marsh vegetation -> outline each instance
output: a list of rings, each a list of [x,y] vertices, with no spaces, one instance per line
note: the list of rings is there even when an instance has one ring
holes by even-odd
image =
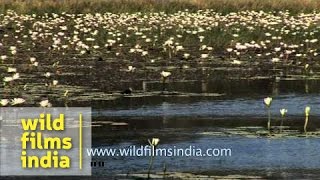
[[[319,1],[279,0],[262,1],[246,0],[229,1],[223,0],[184,0],[148,1],[144,0],[132,1],[125,0],[115,1],[35,1],[27,0],[22,2],[2,1],[0,19],[0,103],[2,107],[25,106],[57,107],[62,106],[93,106],[93,136],[98,145],[107,147],[112,146],[118,147],[124,143],[142,144],[153,136],[161,139],[160,147],[174,144],[183,145],[187,143],[202,145],[216,145],[214,141],[231,145],[238,141],[241,147],[235,148],[249,160],[245,161],[233,158],[234,166],[227,160],[217,160],[213,163],[204,158],[200,159],[182,159],[183,169],[175,165],[173,161],[161,158],[144,165],[145,171],[137,168],[149,159],[128,161],[120,158],[111,160],[113,167],[96,171],[103,176],[107,171],[122,176],[125,172],[135,177],[158,177],[164,160],[169,163],[168,171],[177,171],[188,170],[208,177],[223,167],[231,169],[222,176],[263,178],[268,177],[268,173],[277,171],[277,177],[293,177],[296,169],[306,172],[319,168],[318,155],[312,149],[318,149],[319,127],[319,115],[318,107],[320,88],[320,60],[319,51],[320,24]],[[168,177],[202,176],[185,173],[168,172]],[[299,151],[305,153],[306,160],[289,153]],[[258,172],[237,174],[236,168],[246,165],[243,171]],[[268,153],[262,153],[261,149],[255,147],[248,153],[247,145],[258,147],[263,146]],[[265,164],[257,167],[259,158],[253,155],[260,153]],[[290,175],[284,176],[275,167],[283,167]],[[131,168],[124,170],[124,164]],[[272,154],[271,161],[266,156]],[[199,166],[192,165],[195,160]],[[204,171],[194,171],[200,168]],[[255,160],[251,165],[250,160]]]

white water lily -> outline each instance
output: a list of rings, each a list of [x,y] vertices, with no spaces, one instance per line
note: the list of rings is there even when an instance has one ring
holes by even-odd
[[[1,99],[0,102],[1,106],[5,106],[8,105],[9,101],[8,99]]]
[[[7,59],[7,56],[6,55],[2,55],[1,54],[0,59],[3,60]]]
[[[7,71],[8,73],[17,72],[17,69],[16,68],[8,67]]]
[[[157,146],[160,140],[159,138],[152,138],[151,142],[149,138],[148,140],[149,144],[152,148],[152,154],[150,158],[148,172],[148,180],[150,177],[150,173],[153,163],[155,152]]]
[[[272,60],[271,61],[275,63],[280,61],[280,59],[278,58],[272,58]]]
[[[3,80],[5,82],[10,82],[14,80],[12,77],[4,77]]]
[[[144,56],[148,55],[148,51],[143,51],[141,55]]]
[[[305,109],[305,115],[308,116],[310,115],[310,111],[311,109],[308,105]]]
[[[50,72],[46,72],[44,76],[48,78],[52,75],[51,74]]]
[[[12,76],[13,80],[16,80],[20,78],[20,74],[18,73],[16,73]]]
[[[233,50],[234,49],[230,48],[225,49],[228,51],[226,52],[230,52],[229,53],[233,51]]]
[[[161,74],[161,76],[165,78],[170,76],[171,74],[171,72],[162,71],[160,74]]]
[[[272,98],[270,97],[266,97],[268,98],[264,98],[264,104],[268,107],[270,107],[272,102]]]
[[[311,108],[308,106],[306,106],[305,109],[305,119],[304,128],[304,132],[307,133],[307,127],[309,119],[310,112]]]
[[[36,58],[32,57],[30,57],[30,62],[33,63],[36,61]]]
[[[16,105],[24,103],[26,101],[22,98],[15,98],[11,100],[11,105]]]
[[[135,67],[130,65],[131,66],[128,66],[127,72],[133,72],[136,68]]]
[[[58,80],[53,80],[53,86],[56,86],[58,84]]]
[[[209,54],[201,54],[201,58],[203,58],[204,59],[209,57]]]
[[[308,69],[309,68],[309,64],[305,64],[305,69]]]
[[[152,146],[157,146],[160,140],[159,138],[152,138],[151,142],[149,139],[148,141],[151,147]]]
[[[282,117],[284,117],[288,111],[287,109],[280,109],[280,113]]]
[[[180,45],[178,46],[176,46],[176,51],[179,51],[184,50],[184,47]]]
[[[186,60],[187,59],[190,57],[190,54],[186,53],[185,52],[183,56]]]
[[[271,116],[270,105],[271,107],[272,98],[270,97],[266,97],[268,98],[264,98],[264,104],[266,105],[267,109],[268,118],[267,127],[267,128],[270,133],[271,121]]]
[[[41,107],[50,107],[53,105],[48,101],[50,100],[44,100],[39,103]]]
[[[236,60],[234,60],[230,63],[233,64],[238,65],[242,64],[242,61]]]

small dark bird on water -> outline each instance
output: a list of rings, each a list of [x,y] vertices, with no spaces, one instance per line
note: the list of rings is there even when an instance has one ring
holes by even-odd
[[[132,94],[133,89],[131,88],[129,88],[125,90],[120,93],[123,94],[127,95]]]
[[[101,55],[98,59],[98,61],[103,61],[103,57],[102,59]]]
[[[112,50],[112,46],[108,46],[106,47],[108,51],[111,51]]]

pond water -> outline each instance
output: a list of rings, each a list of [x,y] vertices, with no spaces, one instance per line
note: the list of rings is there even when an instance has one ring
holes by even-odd
[[[147,92],[135,92],[131,95],[118,95],[112,100],[83,103],[79,106],[93,105],[93,122],[99,126],[92,127],[93,143],[93,148],[112,149],[120,149],[147,145],[147,140],[156,137],[161,139],[158,148],[187,148],[191,147],[205,151],[209,148],[226,148],[231,149],[231,156],[215,157],[202,156],[174,157],[156,156],[152,172],[162,173],[164,164],[168,172],[183,172],[206,175],[233,175],[256,176],[262,178],[308,178],[320,177],[320,156],[319,152],[320,144],[320,99],[319,95],[320,87],[319,81],[309,81],[306,86],[306,81],[287,81],[275,83],[269,80],[252,81],[232,81],[224,83],[220,82],[216,88],[217,82],[209,82],[203,87],[201,81],[173,83],[168,84],[168,92],[164,93],[159,92],[160,83],[155,83],[150,85]],[[146,156],[139,157],[135,156],[126,157],[122,156],[92,157],[93,161],[106,163],[104,167],[93,167],[93,175],[119,177],[123,174],[127,175],[139,173],[144,175],[147,171],[150,157]],[[272,118],[271,124],[272,130],[271,135],[266,134],[267,117],[263,99],[268,96],[273,96],[271,108]],[[310,135],[304,135],[303,131],[304,119],[304,110],[305,106],[310,106],[311,110],[308,128]],[[288,109],[288,113],[283,123],[284,130],[280,135],[279,128],[281,117],[279,111],[282,107]],[[122,122],[125,126],[112,126],[114,122]],[[73,106],[77,104],[69,104]]]
[[[254,171],[259,171],[259,174],[263,176],[273,175],[277,172],[285,172],[296,169],[304,170],[305,172],[319,168],[320,166],[318,149],[320,148],[319,138],[283,138],[279,139],[261,138],[250,138],[238,136],[218,136],[197,137],[198,135],[190,132],[189,139],[179,140],[181,135],[177,135],[177,140],[167,142],[165,138],[160,143],[159,148],[173,148],[174,146],[178,148],[185,148],[192,146],[204,150],[208,148],[230,148],[233,155],[225,157],[156,157],[154,167],[154,171],[162,171],[164,162],[168,171],[176,171],[200,173],[205,173],[210,174],[218,172],[222,170],[227,174],[235,174],[241,172],[240,174],[249,174]],[[92,169],[98,175],[109,175],[115,173],[127,173],[146,172],[148,167],[149,157],[100,157],[98,161],[106,161],[106,166]],[[110,145],[99,146],[99,148],[124,148],[133,145],[141,146],[136,142],[129,142]],[[290,173],[282,175],[282,177],[288,177]],[[194,135],[197,138],[190,138]]]
[[[168,171],[179,172],[191,172],[197,174],[217,175],[215,174],[227,175],[231,174],[256,175],[263,178],[268,177],[279,178],[310,177],[317,176],[320,168],[319,155],[320,142],[319,135],[311,136],[303,136],[302,129],[304,122],[304,107],[311,106],[311,115],[308,129],[313,132],[319,132],[319,106],[320,99],[317,92],[296,91],[296,86],[287,86],[287,89],[278,91],[276,94],[272,93],[272,89],[259,92],[259,88],[247,93],[234,93],[230,95],[214,97],[190,97],[162,96],[131,97],[127,96],[116,100],[112,103],[103,107],[94,108],[94,120],[98,122],[108,121],[129,123],[124,129],[111,129],[104,126],[93,130],[94,134],[94,147],[111,149],[128,148],[134,146],[139,147],[147,144],[147,139],[154,137],[160,137],[160,148],[185,148],[190,146],[204,150],[208,148],[228,148],[232,149],[232,155],[227,157],[156,157],[153,172],[162,172],[165,163]],[[142,173],[147,173],[149,157],[105,157],[93,158],[93,160],[106,162],[106,166],[93,168],[94,173],[98,175],[108,175]],[[284,123],[287,130],[284,136],[263,136],[257,135],[257,131],[265,131],[267,121],[266,110],[262,99],[270,94],[274,98],[271,108],[272,116],[271,126],[279,127],[281,117],[279,111],[282,107],[288,109],[288,115]],[[277,135],[280,132],[273,132]],[[297,83],[298,87],[302,83]],[[295,133],[290,134],[291,130]]]

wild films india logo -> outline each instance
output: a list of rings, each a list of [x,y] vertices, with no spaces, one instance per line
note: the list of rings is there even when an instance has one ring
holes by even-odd
[[[5,108],[1,108],[0,123],[0,134],[1,140],[0,147],[1,155],[0,170],[2,176],[19,175],[91,175],[91,168],[90,166],[91,158],[84,155],[85,149],[91,148],[91,108]]]

